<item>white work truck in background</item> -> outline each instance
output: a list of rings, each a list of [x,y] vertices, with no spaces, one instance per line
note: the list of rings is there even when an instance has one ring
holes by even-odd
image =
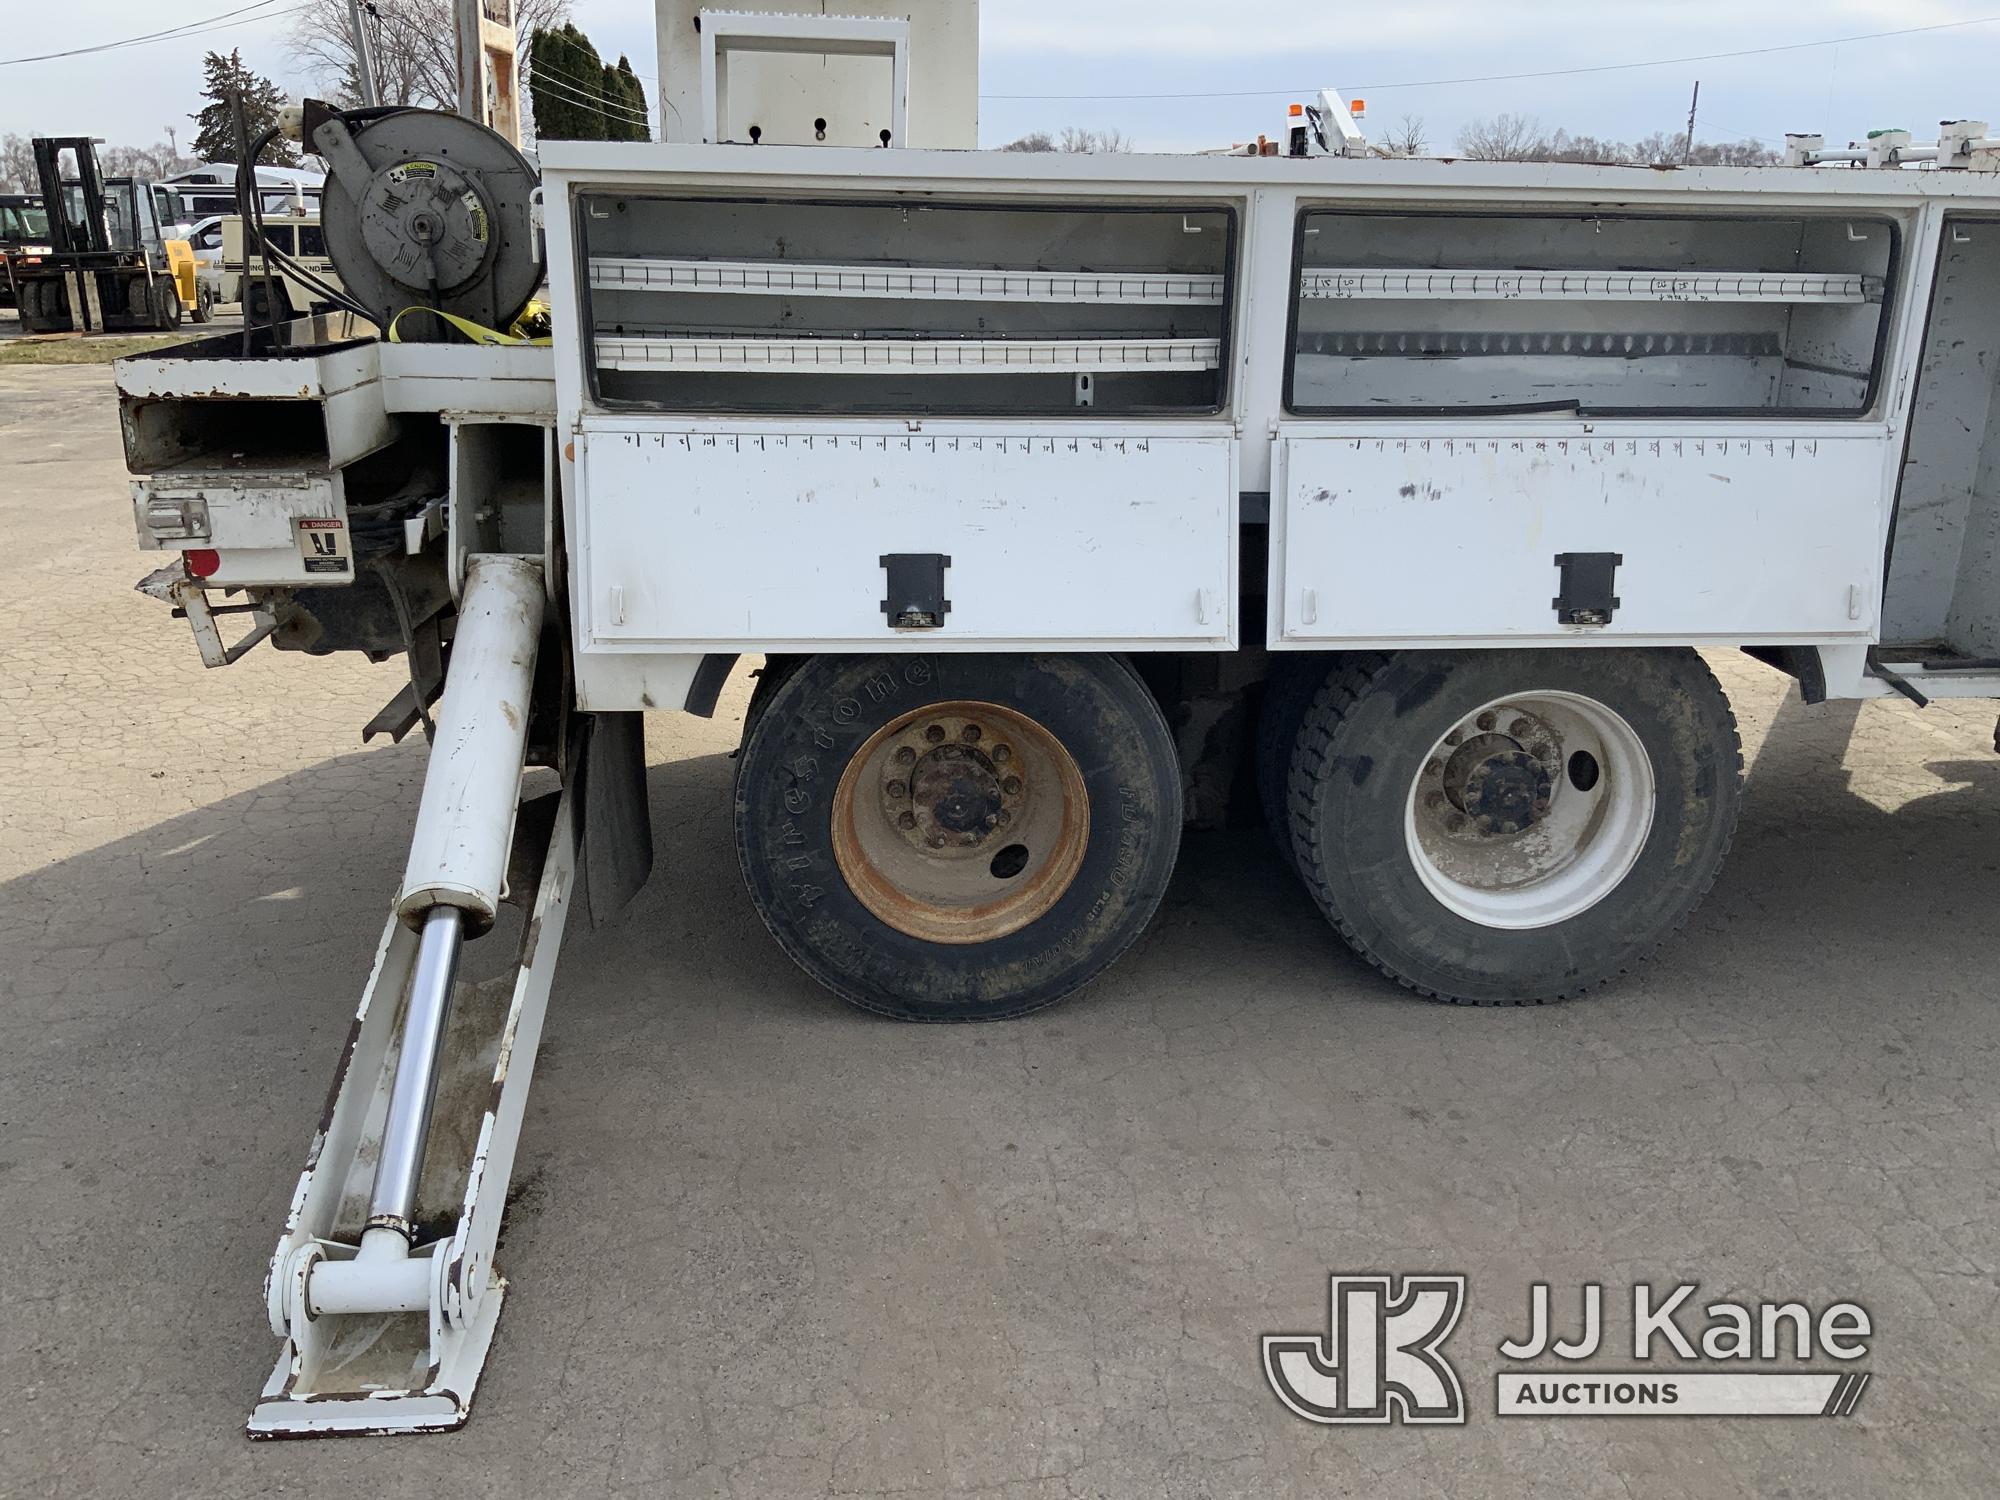
[[[1164,894],[1184,824],[1221,822],[1240,781],[1334,930],[1390,979],[1438,1000],[1524,1004],[1581,995],[1631,969],[1679,927],[1717,876],[1736,819],[1741,758],[1732,713],[1698,650],[1743,649],[1795,676],[1806,698],[2000,696],[2000,179],[1984,125],[1955,124],[1933,148],[1893,139],[1838,167],[1802,137],[1789,167],[1676,170],[1399,159],[1371,152],[1328,95],[1280,156],[1068,156],[778,144],[739,143],[714,55],[704,58],[707,142],[541,144],[539,172],[500,138],[450,114],[308,108],[301,132],[333,168],[321,207],[334,313],[122,361],[118,371],[139,538],[166,563],[144,586],[186,613],[212,665],[255,645],[406,660],[410,681],[368,729],[435,742],[411,855],[334,1096],[273,1264],[268,1306],[285,1349],[251,1423],[254,1434],[431,1429],[463,1421],[501,1297],[491,1251],[565,914],[581,892],[600,916],[635,890],[651,862],[639,714],[710,712],[736,663],[762,660],[738,759],[733,826],[749,896],[783,949],[830,991],[865,1009],[912,1020],[996,1020],[1062,1000],[1136,940]],[[886,58],[885,145],[922,112],[893,19],[816,39],[811,19],[712,22],[707,37]],[[514,990],[444,1039],[459,948],[493,930],[520,944]],[[552,335],[539,343],[504,333],[545,277]],[[429,1121],[451,1113],[471,1160],[423,1162]]]

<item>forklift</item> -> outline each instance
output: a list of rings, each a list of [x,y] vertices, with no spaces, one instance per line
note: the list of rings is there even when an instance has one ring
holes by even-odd
[[[130,177],[103,178],[91,138],[35,138],[32,145],[47,223],[47,245],[9,259],[23,333],[88,332],[115,329],[169,331],[178,328],[187,310],[203,321],[191,247],[184,241],[165,237],[174,220],[170,193],[162,187]],[[66,176],[61,167],[65,150],[74,157],[75,176]]]
[[[14,279],[14,261],[24,254],[42,254],[47,252],[47,224],[40,197],[32,194],[0,194],[0,306],[17,306]]]

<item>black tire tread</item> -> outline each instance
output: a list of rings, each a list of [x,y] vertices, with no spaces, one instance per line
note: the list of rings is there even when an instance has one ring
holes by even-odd
[[[1286,654],[1279,657],[1266,680],[1256,728],[1256,779],[1261,808],[1272,842],[1282,858],[1296,870],[1297,860],[1289,801],[1290,764],[1299,729],[1331,665],[1327,657],[1316,653],[1309,655]]]
[[[1407,978],[1371,949],[1339,911],[1325,873],[1329,852],[1321,848],[1316,836],[1315,791],[1324,781],[1323,771],[1342,718],[1376,686],[1395,659],[1391,653],[1368,652],[1354,655],[1332,671],[1314,696],[1297,739],[1287,779],[1294,858],[1308,892],[1348,947],[1379,973],[1414,994],[1438,1003],[1485,1008],[1536,1006],[1582,998],[1630,975],[1680,931],[1710,893],[1733,843],[1737,819],[1733,814],[1723,837],[1720,853],[1689,905],[1672,927],[1658,934],[1655,942],[1621,967],[1582,984],[1518,999],[1481,999],[1454,995]],[[1724,697],[1724,713],[1729,730],[1732,772],[1740,777],[1744,765],[1737,717]]]
[[[1179,842],[1181,812],[1178,779],[1169,783],[1174,794],[1171,823],[1173,835],[1163,860],[1142,896],[1149,914],[1112,941],[1098,943],[1068,988],[1056,996],[1026,996],[1018,1005],[971,1014],[920,1013],[885,1003],[838,975],[830,973],[792,927],[761,901],[751,900],[762,923],[789,959],[821,986],[858,1010],[903,1022],[922,1024],[979,1024],[1016,1019],[1063,1002],[1099,978],[1149,931],[1173,875]],[[739,859],[746,859],[748,800],[743,789],[749,770],[754,739],[767,728],[769,702],[789,680],[816,659],[803,654],[766,667],[753,697],[735,770],[733,824]],[[1128,679],[1145,702],[1152,702],[1150,690],[1127,657],[1112,654],[1106,660]],[[1157,725],[1163,755],[1173,757],[1172,734],[1162,716]]]

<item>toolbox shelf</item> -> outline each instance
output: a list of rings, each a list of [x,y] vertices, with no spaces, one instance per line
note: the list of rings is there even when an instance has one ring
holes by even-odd
[[[1222,277],[1215,274],[1027,270],[689,259],[650,257],[596,257],[590,262],[593,289],[736,294],[996,302],[1048,302],[1068,304],[1215,305],[1222,299]]]

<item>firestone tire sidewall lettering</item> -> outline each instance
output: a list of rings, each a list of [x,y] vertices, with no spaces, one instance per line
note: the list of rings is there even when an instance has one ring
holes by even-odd
[[[815,657],[798,666],[770,696],[739,761],[734,819],[739,855],[759,913],[789,955],[822,984],[861,1008],[912,1020],[1001,1019],[1056,1002],[1095,976],[1134,942],[1157,907],[1172,871],[1181,829],[1180,772],[1166,725],[1146,688],[1122,661],[1108,656],[938,654],[916,657]],[[852,759],[883,724],[925,705],[968,699],[995,702],[1036,719],[1075,756],[1089,799],[1087,843],[1077,875],[1048,911],[1015,933],[981,944],[940,944],[911,937],[882,923],[851,892],[835,861],[832,822],[835,789]]]

